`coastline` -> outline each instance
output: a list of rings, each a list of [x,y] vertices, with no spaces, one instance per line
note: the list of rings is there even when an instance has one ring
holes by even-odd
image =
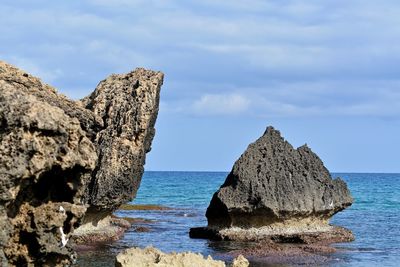
[[[114,265],[114,258],[118,252],[131,247],[145,247],[151,245],[166,252],[175,251],[179,252],[188,251],[198,252],[204,255],[212,255],[213,258],[229,262],[237,255],[233,252],[242,249],[247,249],[250,255],[252,244],[228,241],[218,242],[199,239],[189,239],[188,232],[190,227],[206,224],[204,214],[210,197],[215,189],[227,175],[222,172],[172,172],[146,172],[134,203],[140,205],[151,204],[164,206],[172,208],[171,210],[158,210],[118,211],[114,214],[120,217],[138,218],[135,227],[148,227],[151,232],[136,232],[134,227],[129,228],[122,239],[114,243],[101,245],[94,250],[78,251],[78,266],[90,266],[93,261],[97,267]],[[340,243],[330,246],[335,250],[314,252],[315,247],[305,247],[307,253],[314,254],[303,257],[299,253],[295,258],[294,262],[315,261],[320,261],[324,265],[331,264],[345,266],[351,266],[355,263],[366,265],[379,264],[390,266],[391,263],[400,261],[400,251],[396,249],[399,239],[395,236],[383,239],[387,233],[388,229],[398,229],[400,219],[397,205],[394,198],[400,184],[400,174],[393,175],[387,174],[347,174],[342,175],[354,193],[355,204],[347,210],[336,215],[332,220],[333,224],[351,228],[356,236],[356,241],[349,243]],[[288,264],[288,259],[283,255],[276,254],[271,257],[263,257],[259,255],[249,256],[250,266]],[[189,190],[194,184],[198,185],[195,191]],[[366,223],[360,224],[358,218],[364,218]],[[378,184],[383,190],[377,190]],[[297,248],[293,246],[293,254]]]

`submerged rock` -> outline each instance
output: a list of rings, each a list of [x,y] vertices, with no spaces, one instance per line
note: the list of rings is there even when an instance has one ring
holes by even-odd
[[[299,148],[295,149],[281,137],[280,132],[269,126],[263,136],[250,145],[234,165],[232,170],[219,190],[214,194],[206,213],[208,228],[192,228],[190,235],[194,237],[204,237],[233,240],[259,240],[271,238],[279,242],[312,242],[315,233],[328,232],[335,234],[325,236],[339,237],[343,236],[343,240],[335,240],[335,242],[353,240],[352,233],[343,228],[330,226],[328,222],[333,215],[351,205],[353,200],[344,181],[339,178],[333,179],[317,155],[305,145]]]
[[[175,253],[174,252],[169,254],[164,253],[159,250],[152,247],[148,247],[144,249],[136,248],[128,249],[117,255],[115,267],[174,267],[178,266],[183,267],[225,267],[226,265],[223,261],[213,260],[211,256],[205,258],[200,254],[196,254],[191,252]],[[249,267],[249,262],[241,254],[233,261],[232,267]]]
[[[6,63],[0,61],[0,226],[3,230],[0,235],[0,266],[48,265],[53,266],[71,264],[74,260],[74,254],[68,242],[72,233],[80,224],[83,219],[93,230],[99,221],[107,221],[114,225],[114,221],[106,220],[112,211],[135,196],[142,176],[146,152],[150,151],[150,145],[155,132],[154,125],[158,111],[159,94],[163,79],[163,73],[139,69],[124,75],[113,75],[101,82],[93,94],[82,101],[73,101],[57,93],[55,89],[43,83],[38,79]],[[125,224],[120,223],[121,230]]]

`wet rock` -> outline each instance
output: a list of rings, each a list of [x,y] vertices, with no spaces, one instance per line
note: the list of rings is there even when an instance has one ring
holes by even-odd
[[[191,252],[175,253],[166,254],[152,247],[148,247],[144,249],[136,248],[128,249],[117,255],[115,267],[120,267],[173,267],[177,266],[186,267],[225,267],[226,265],[223,261],[213,260],[211,256],[205,258],[200,254],[196,254]],[[248,261],[243,256],[239,255],[234,261],[232,267],[248,267],[249,265]]]
[[[242,254],[255,265],[260,266],[276,266],[274,265],[283,266],[322,266],[329,265],[329,257],[326,255],[335,251],[333,248],[321,245],[312,245],[314,246],[307,245],[285,244],[279,244],[272,242],[261,242],[251,247],[242,249],[229,253],[233,256],[240,254]]]
[[[263,136],[249,146],[242,156],[238,159],[223,185],[214,195],[207,210],[208,227],[191,229],[190,237],[208,238],[232,240],[258,241],[262,239],[274,239],[278,242],[294,242],[298,240],[313,239],[316,233],[331,233],[322,235],[334,240],[333,236],[337,235],[339,241],[349,241],[354,238],[349,231],[342,228],[330,226],[328,222],[333,215],[351,205],[353,200],[344,181],[339,178],[333,179],[317,155],[310,150],[306,145],[295,149],[281,137],[280,132],[269,126]]]

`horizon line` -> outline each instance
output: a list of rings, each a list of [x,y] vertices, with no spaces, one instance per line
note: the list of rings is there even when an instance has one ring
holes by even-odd
[[[216,170],[146,170],[143,172],[193,172],[202,173],[200,172],[209,173],[213,173],[211,172],[218,173],[230,173],[230,171]],[[335,174],[400,174],[400,172],[372,172],[358,171],[354,172],[338,171],[331,171],[328,173]]]

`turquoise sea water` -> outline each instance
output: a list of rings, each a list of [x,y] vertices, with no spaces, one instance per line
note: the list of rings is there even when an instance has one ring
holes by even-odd
[[[206,226],[206,219],[204,215],[212,195],[224,181],[227,173],[221,172],[145,172],[137,197],[132,203],[137,204],[154,204],[167,206],[173,208],[172,210],[159,211],[119,211],[115,213],[119,216],[150,219],[155,221],[141,225],[149,228],[150,232],[136,232],[134,227],[127,231],[123,239],[115,243],[106,245],[93,251],[81,252],[78,264],[82,266],[114,266],[114,255],[125,248],[136,246],[143,247],[152,245],[166,252],[177,251],[192,251],[211,255],[216,258],[227,259],[226,253],[236,247],[246,245],[229,242],[216,242],[189,238],[188,233],[190,227]],[[340,173],[332,176],[340,176],[347,182],[355,201],[351,207],[342,212],[335,215],[331,222],[334,224],[343,226],[352,230],[356,237],[356,242],[335,245],[339,250],[330,256],[329,266],[400,266],[400,174],[362,174]]]

